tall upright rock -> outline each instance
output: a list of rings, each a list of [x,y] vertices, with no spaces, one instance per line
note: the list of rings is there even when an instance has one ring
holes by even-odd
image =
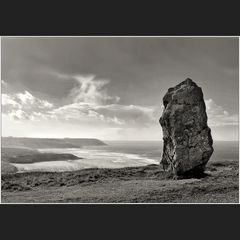
[[[172,88],[169,88],[163,99],[164,110],[159,121],[163,131],[163,140],[164,142],[161,163],[164,169],[172,172],[176,175],[200,174],[204,172],[205,166],[209,160],[213,152],[213,141],[211,135],[211,131],[207,124],[207,118],[205,102],[204,102],[202,89],[194,82],[189,78]]]

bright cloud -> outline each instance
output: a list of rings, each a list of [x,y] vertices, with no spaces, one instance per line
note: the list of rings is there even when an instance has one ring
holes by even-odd
[[[237,114],[231,114],[227,111],[221,106],[217,105],[212,99],[207,99],[209,100],[205,100],[206,105],[206,109],[208,117],[208,124],[215,127],[222,126],[238,125],[239,120]]]
[[[53,104],[45,100],[43,100],[33,96],[32,94],[27,91],[23,92],[25,93],[6,94],[2,94],[2,109],[3,113],[8,115],[12,120],[29,120],[27,119],[33,120],[37,118],[33,116],[38,114],[37,113],[38,111],[43,112],[42,115],[47,110],[52,108]]]
[[[158,117],[153,116],[157,108],[150,106],[125,105],[119,104],[120,98],[117,96],[110,96],[107,92],[106,86],[111,82],[109,80],[101,79],[95,79],[94,75],[80,75],[72,77],[77,81],[75,87],[70,91],[69,95],[66,99],[69,103],[56,108],[54,108],[53,104],[45,100],[37,98],[27,91],[23,93],[11,94],[2,94],[2,101],[4,108],[3,112],[9,116],[13,120],[34,120],[32,121],[48,120],[52,119],[71,123],[77,125],[82,124],[103,127],[125,127],[136,126],[147,127],[153,123],[158,121]]]
[[[67,136],[80,137],[104,137],[110,139],[133,139],[139,138],[150,139],[152,138],[161,139],[161,128],[158,121],[163,109],[162,105],[156,106],[122,105],[119,96],[112,96],[108,94],[107,87],[110,81],[102,79],[96,79],[94,75],[79,75],[71,77],[76,80],[76,84],[65,99],[66,104],[58,107],[46,100],[35,97],[30,92],[26,91],[21,93],[9,94],[2,94],[2,108],[4,123],[7,127],[3,127],[10,133],[15,131],[19,125],[27,121],[27,125],[22,125],[32,129],[35,127],[39,130],[45,126],[50,137],[51,133],[55,136],[62,137]],[[222,107],[216,104],[211,98],[205,101],[206,105],[206,109],[208,116],[208,123],[211,127],[228,126],[234,126],[238,125],[238,115],[229,113]],[[13,125],[16,120],[18,125]]]
[[[102,124],[100,123],[104,123],[113,127],[116,125],[120,125],[125,127],[131,125],[142,125],[140,126],[145,127],[150,123],[157,119],[154,118],[154,112],[156,108],[150,106],[148,107],[132,105],[123,105],[119,103],[120,99],[118,96],[110,96],[107,92],[107,86],[110,82],[109,80],[101,79],[96,79],[94,75],[90,75],[86,76],[82,75],[72,77],[76,80],[76,85],[71,91],[68,97],[71,103],[52,110],[48,113],[55,116],[59,119],[70,120],[79,124],[84,122]]]
[[[138,125],[147,126],[147,124],[151,123],[155,120],[158,121],[154,117],[154,113],[157,109],[153,107],[145,107],[133,105],[122,105],[118,104],[104,105],[99,105],[83,103],[74,103],[72,104],[66,105],[56,109],[54,109],[49,113],[55,116],[59,119],[72,120],[76,120],[78,124],[82,121],[89,122],[96,121],[104,122],[108,124],[121,125]]]
[[[14,97],[13,97],[10,95],[6,94],[2,94],[2,105],[5,106],[10,106],[14,108],[20,108],[22,107],[21,104],[16,101],[15,101]]]
[[[109,80],[95,79],[95,75],[88,75],[86,76],[82,75],[78,75],[73,77],[76,81],[76,86],[71,90],[70,95],[70,96],[74,103],[85,102],[83,103],[94,104],[103,104],[111,101],[113,102],[121,100],[118,96],[114,97],[108,95],[107,92],[106,88],[103,88],[110,82]]]
[[[3,80],[1,80],[1,84],[7,86],[8,84]]]

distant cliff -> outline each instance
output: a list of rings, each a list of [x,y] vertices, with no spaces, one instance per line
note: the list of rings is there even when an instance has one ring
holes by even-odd
[[[58,138],[32,138],[12,137],[2,137],[2,147],[20,147],[37,149],[46,148],[80,148],[84,146],[97,146],[106,145],[105,143],[97,139],[85,138],[66,138],[62,139]]]

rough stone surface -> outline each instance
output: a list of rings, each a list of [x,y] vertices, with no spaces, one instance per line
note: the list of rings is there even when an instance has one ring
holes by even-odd
[[[172,171],[176,176],[191,174],[200,174],[204,172],[205,166],[209,160],[213,152],[213,141],[211,135],[211,131],[207,124],[207,118],[205,102],[204,102],[202,89],[194,82],[189,78],[172,88],[169,88],[168,91],[163,98],[164,109],[161,117],[159,121],[163,131],[163,139],[164,143],[161,164],[165,170]]]

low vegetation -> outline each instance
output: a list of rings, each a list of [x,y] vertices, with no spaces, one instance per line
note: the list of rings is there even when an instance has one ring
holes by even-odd
[[[201,178],[194,178],[175,180],[172,175],[162,171],[158,165],[151,165],[143,167],[133,167],[117,169],[88,169],[71,172],[41,173],[37,172],[13,174],[2,174],[2,202],[121,202],[150,202],[186,202],[190,203],[195,202],[206,203],[213,202],[238,202],[238,162],[234,161],[208,163],[205,176]]]

